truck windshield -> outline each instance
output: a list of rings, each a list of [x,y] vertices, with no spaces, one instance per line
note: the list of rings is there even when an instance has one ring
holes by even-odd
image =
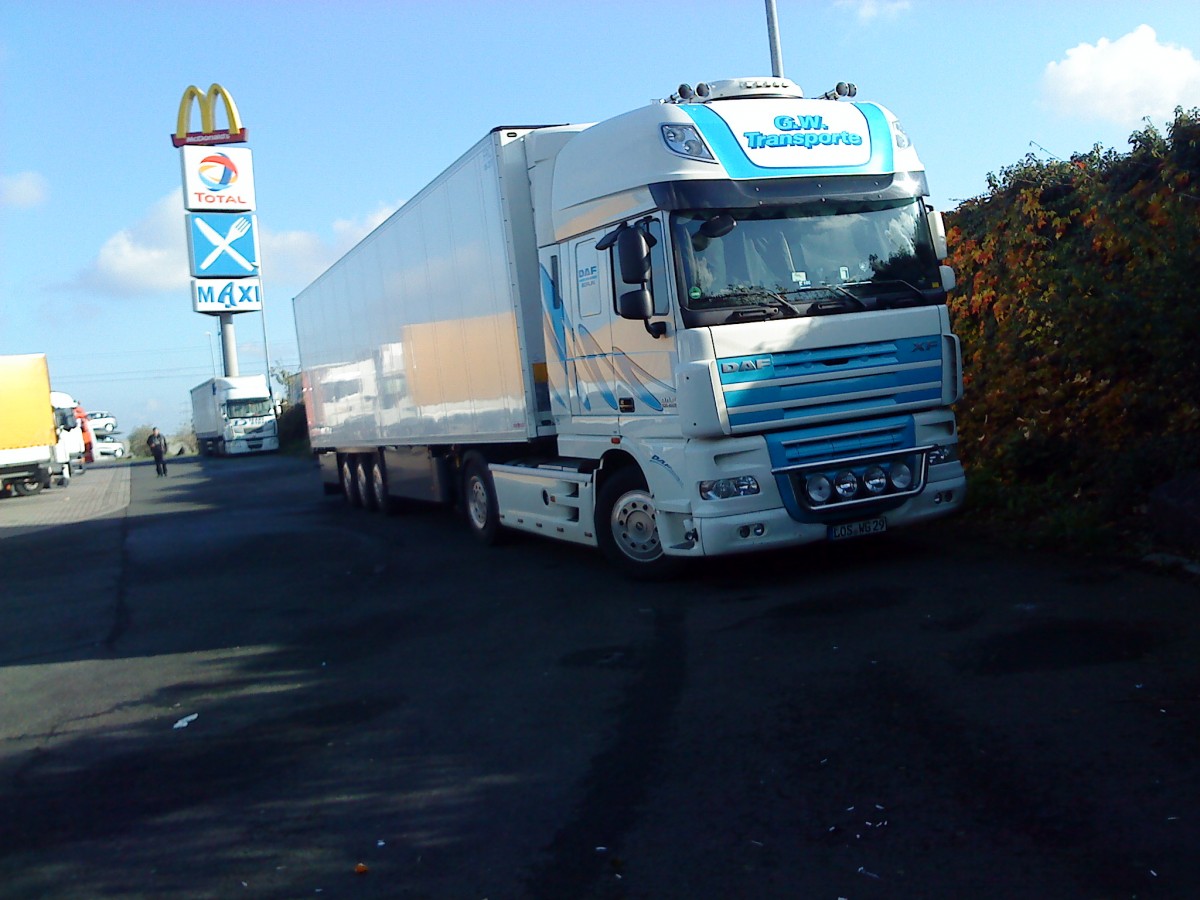
[[[273,411],[271,399],[267,398],[259,399],[240,399],[227,401],[226,409],[228,418],[245,418],[269,416]]]
[[[857,311],[939,303],[945,300],[924,206],[919,197],[882,201],[848,200],[742,209],[676,211],[671,218],[680,274],[683,316],[688,327],[770,318],[851,313]]]

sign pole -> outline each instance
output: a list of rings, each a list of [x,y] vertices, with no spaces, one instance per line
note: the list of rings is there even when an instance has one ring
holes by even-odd
[[[237,354],[235,328],[232,313],[221,313],[220,317],[222,352],[225,377],[237,377],[240,373]]]
[[[232,378],[240,375],[233,315],[263,310],[261,272],[252,157],[250,148],[231,146],[247,142],[247,132],[233,99],[222,85],[214,83],[206,92],[189,85],[181,99],[172,144],[180,150],[184,203],[194,312],[219,317],[224,375]],[[200,131],[190,131],[192,106],[199,106]],[[223,105],[228,128],[217,128],[216,112],[218,105]],[[266,354],[266,322],[263,316],[264,350]],[[267,382],[270,387],[269,355],[267,359]]]

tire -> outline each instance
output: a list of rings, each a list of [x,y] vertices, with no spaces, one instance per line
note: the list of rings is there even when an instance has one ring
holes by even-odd
[[[640,471],[633,465],[613,472],[600,488],[595,513],[595,531],[600,549],[611,564],[625,575],[638,580],[660,580],[679,572],[683,561],[664,555],[658,532],[654,500]]]
[[[367,484],[372,508],[386,515],[393,511],[392,499],[388,493],[385,465],[382,459],[374,458],[371,463],[368,474],[369,478]]]
[[[16,481],[12,484],[14,491],[21,496],[31,496],[40,492],[44,486],[42,480],[35,478],[27,478],[27,479]]]
[[[372,460],[359,455],[354,467],[354,477],[357,484],[363,507],[371,511],[378,511],[377,498],[373,488],[374,476],[376,466]]]
[[[486,546],[494,546],[501,541],[501,529],[498,506],[492,479],[485,460],[479,454],[473,453],[467,456],[463,465],[462,488],[463,507],[468,526],[477,540]]]
[[[107,423],[103,426],[103,430],[107,433],[110,433],[114,431],[116,426],[111,423]]]
[[[124,449],[119,447],[114,451],[114,458],[119,459],[124,456]]]
[[[353,456],[347,455],[341,460],[339,468],[343,494],[348,504],[352,507],[361,507],[363,503],[360,485],[355,476],[356,464]]]

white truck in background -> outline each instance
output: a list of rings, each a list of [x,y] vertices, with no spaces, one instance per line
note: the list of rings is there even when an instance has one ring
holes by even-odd
[[[191,389],[193,424],[200,454],[221,456],[278,450],[279,444],[275,406],[265,375],[246,375],[210,379]]]
[[[60,429],[60,435],[56,451],[56,461],[69,467],[68,472],[75,473],[82,472],[86,461],[88,443],[86,431],[87,425],[86,413],[81,421],[77,410],[81,409],[80,405],[74,397],[66,392],[51,390],[50,395],[52,406],[55,412],[56,421],[63,422],[73,421],[77,426],[69,429]]]
[[[460,502],[475,536],[490,544],[504,526],[600,548],[613,563],[633,577],[661,577],[687,557],[733,554],[876,534],[950,513],[964,502],[965,484],[952,405],[962,396],[961,359],[944,300],[953,283],[940,216],[929,204],[925,170],[896,116],[875,102],[841,102],[857,92],[846,84],[812,100],[787,78],[741,78],[679,89],[665,100],[590,126],[497,127],[294,299],[309,437],[327,490],[374,509],[400,498]]]

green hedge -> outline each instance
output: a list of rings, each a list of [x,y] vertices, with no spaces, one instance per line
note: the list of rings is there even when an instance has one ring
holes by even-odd
[[[1133,134],[1127,154],[1098,148],[1065,161],[1028,158],[989,177],[989,193],[965,203],[947,216],[952,259],[960,285],[949,301],[954,327],[963,342],[966,395],[958,410],[963,452],[971,481],[974,508],[1027,525],[1032,533],[1074,540],[1084,537],[1111,539],[1144,503],[1150,490],[1186,469],[1200,467],[1200,191],[1200,110],[1178,110],[1165,135],[1151,126]]]

